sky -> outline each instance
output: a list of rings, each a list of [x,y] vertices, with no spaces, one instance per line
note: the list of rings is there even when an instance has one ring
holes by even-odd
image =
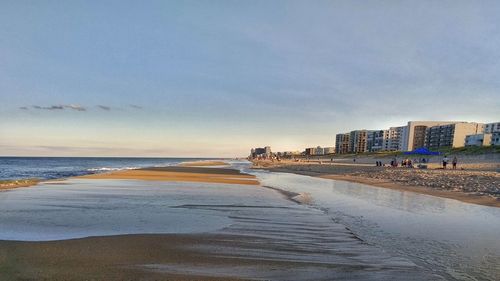
[[[188,1],[43,1],[1,0],[0,8],[0,155],[33,156],[153,156],[232,157],[248,155],[250,148],[270,145],[274,151],[299,150],[314,146],[333,146],[336,133],[357,129],[380,129],[403,125],[410,120],[456,120],[480,122],[500,122],[500,1]]]

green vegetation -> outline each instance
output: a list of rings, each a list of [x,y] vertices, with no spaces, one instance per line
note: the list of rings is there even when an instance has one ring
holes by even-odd
[[[434,150],[445,154],[455,154],[474,155],[487,154],[496,153],[500,153],[500,146],[481,146],[483,147],[475,146],[470,146],[466,147],[455,148],[447,147],[442,147],[438,149]]]

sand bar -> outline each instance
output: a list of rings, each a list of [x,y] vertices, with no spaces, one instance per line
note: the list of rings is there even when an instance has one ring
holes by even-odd
[[[159,167],[129,170],[125,170],[108,173],[96,174],[82,176],[78,178],[95,179],[121,179],[140,180],[163,181],[199,182],[212,183],[239,184],[254,185],[258,185],[259,183],[255,176],[242,173],[238,170],[223,168],[191,167],[172,166],[170,167]]]
[[[207,161],[203,161],[185,162],[181,163],[177,166],[188,167],[199,167],[220,166],[226,166],[230,165],[226,162],[222,161],[217,161],[209,160]]]

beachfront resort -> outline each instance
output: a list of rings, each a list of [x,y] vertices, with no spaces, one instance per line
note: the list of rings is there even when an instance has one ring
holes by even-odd
[[[253,148],[250,153],[250,159],[260,158],[265,159],[273,156],[282,157],[317,156],[325,156],[337,154],[355,154],[371,152],[382,152],[386,151],[401,152],[406,152],[415,150],[421,148],[425,148],[431,151],[443,148],[457,148],[469,146],[500,146],[500,122],[486,123],[467,122],[457,121],[409,121],[406,125],[377,130],[358,129],[349,132],[336,134],[334,146],[323,147],[319,146],[306,148],[302,151],[286,151],[273,154],[269,146],[262,148]]]

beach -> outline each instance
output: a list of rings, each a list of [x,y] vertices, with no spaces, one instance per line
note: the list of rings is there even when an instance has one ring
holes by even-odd
[[[468,163],[469,167],[475,167],[475,169],[465,170],[459,169],[455,170],[449,169],[445,170],[436,168],[422,169],[383,167],[375,167],[373,159],[356,159],[356,164],[351,161],[340,161],[336,159],[333,163],[329,161],[305,161],[300,162],[290,161],[253,161],[253,169],[263,169],[276,172],[287,172],[329,179],[349,181],[397,190],[414,192],[447,198],[458,200],[465,202],[489,206],[500,207],[500,173],[495,171],[497,163]]]
[[[177,166],[120,171],[72,178],[63,181],[45,181],[34,187],[13,189],[0,194],[3,210],[0,215],[0,280],[124,280],[245,280],[250,279],[293,280],[327,280],[332,278],[360,280],[389,279],[405,275],[409,280],[440,279],[422,267],[406,259],[366,244],[344,226],[334,222],[321,211],[293,201],[300,193],[279,191],[259,186],[255,175],[248,175],[236,169]]]
[[[455,276],[466,274],[488,280],[500,273],[494,266],[500,259],[498,245],[493,244],[498,233],[496,209],[415,193],[328,179],[320,177],[252,169],[250,163],[233,161],[225,165],[206,163],[120,170],[59,180],[42,181],[35,186],[12,189],[0,193],[0,280],[254,280],[393,280],[403,278],[407,280],[461,280]],[[456,223],[457,213],[460,218],[460,231],[448,232]],[[481,241],[471,242],[468,236],[482,236]],[[466,252],[457,252],[454,247],[466,248]],[[438,211],[441,216],[431,216]]]

